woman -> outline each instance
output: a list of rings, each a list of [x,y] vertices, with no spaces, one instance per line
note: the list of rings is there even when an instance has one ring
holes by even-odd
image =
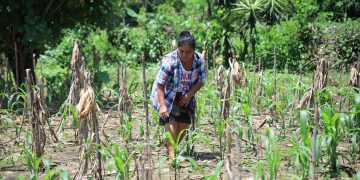
[[[170,132],[173,138],[176,139],[180,133],[182,131],[188,128],[194,118],[196,105],[195,94],[200,90],[204,83],[207,76],[203,60],[199,53],[195,52],[196,43],[194,38],[189,31],[184,31],[180,33],[177,43],[178,49],[163,57],[157,77],[152,89],[151,98],[152,104],[159,115],[160,119],[160,125],[165,126],[165,131]],[[174,159],[174,151],[169,141],[167,139],[166,143],[170,159]],[[180,139],[184,138],[185,130]]]

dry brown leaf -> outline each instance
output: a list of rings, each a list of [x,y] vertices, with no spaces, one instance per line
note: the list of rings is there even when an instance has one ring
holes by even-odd
[[[350,72],[350,80],[349,84],[352,86],[358,86],[359,80],[359,73],[355,66],[352,66]]]
[[[90,88],[88,88],[86,92],[82,94],[79,102],[77,106],[76,107],[78,114],[78,115],[80,119],[85,117],[89,115],[89,114],[92,110],[94,106],[95,102],[94,97],[94,93],[92,89]]]
[[[300,108],[302,109],[306,106],[308,109],[310,106],[310,102],[312,97],[312,93],[313,93],[312,89],[311,89],[307,91],[301,99],[299,105],[295,108]]]
[[[81,54],[80,48],[78,42],[78,40],[75,40],[74,43],[74,47],[72,53],[71,64],[71,68],[74,69],[80,69],[80,68],[82,64],[83,58]]]

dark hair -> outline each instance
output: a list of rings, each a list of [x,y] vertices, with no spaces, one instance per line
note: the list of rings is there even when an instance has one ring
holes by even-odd
[[[183,46],[181,45],[187,44],[194,49],[195,49],[196,45],[195,39],[192,34],[188,31],[182,31],[179,36],[178,38],[178,42],[177,43],[178,47]]]

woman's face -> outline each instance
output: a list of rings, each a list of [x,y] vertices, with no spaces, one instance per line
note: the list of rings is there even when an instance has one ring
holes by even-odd
[[[181,61],[188,62],[192,61],[194,56],[195,51],[191,46],[187,44],[183,44],[182,46],[178,47],[178,53],[181,60]]]

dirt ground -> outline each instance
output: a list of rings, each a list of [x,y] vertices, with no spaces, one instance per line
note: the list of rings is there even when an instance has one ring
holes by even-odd
[[[205,176],[210,176],[214,171],[216,166],[221,160],[219,154],[219,146],[214,127],[207,118],[199,121],[199,131],[209,137],[209,144],[199,141],[195,146],[195,154],[193,158],[201,169],[193,173],[190,162],[185,160],[180,162],[180,179],[204,179]],[[44,158],[51,162],[51,167],[61,167],[66,169],[73,178],[79,169],[80,147],[74,142],[74,131],[69,124],[65,124],[64,131],[60,130],[57,134],[60,141],[56,143],[49,137],[49,131],[46,131],[47,135],[47,139]],[[26,133],[21,132],[21,138],[16,140],[16,135],[15,128],[11,127],[1,129],[0,148],[0,157],[2,164],[0,164],[0,177],[11,179],[15,176],[22,175],[29,175],[29,171],[21,157],[25,156],[19,154],[19,146],[25,142]],[[257,153],[251,152],[247,152],[243,147],[240,155],[236,154],[235,147],[233,143],[231,159],[236,173],[236,179],[255,179],[255,169],[250,167],[256,167],[257,161],[265,159],[265,151],[263,147],[261,135],[264,134],[264,129],[270,125],[266,122],[262,127],[258,128],[265,119],[271,116],[268,114],[258,115],[254,114],[253,126],[256,131],[257,142],[255,147]],[[150,125],[151,136],[151,157],[152,163],[151,167],[153,179],[175,179],[175,170],[168,162],[159,167],[159,158],[166,156],[166,147],[159,144],[159,138],[152,136],[156,128]],[[109,110],[99,115],[100,137],[102,146],[106,146],[111,142],[121,147],[125,147],[125,143],[117,133],[119,117],[116,111],[109,111]],[[133,122],[132,139],[127,147],[133,147],[146,144],[146,138],[140,135],[140,131],[139,122],[142,121],[145,128],[144,117],[141,108],[137,108],[133,114]],[[133,179],[137,179],[136,174],[140,171],[140,175],[146,158],[145,150],[133,152],[133,160],[129,169],[133,174]],[[281,163],[279,173],[279,179],[287,179],[296,173],[291,167],[287,166],[289,158],[285,157]],[[294,128],[287,132],[285,140],[280,141],[279,145],[284,151],[291,146],[288,140],[296,129]],[[342,166],[357,170],[360,166],[360,161],[358,158],[355,164],[350,164],[345,160],[340,158],[340,163]],[[320,178],[326,175],[328,172],[324,164],[320,164],[318,170]],[[52,126],[55,130],[60,123],[61,117],[52,116]],[[106,170],[104,179],[114,179],[116,173],[114,169],[112,171]],[[278,134],[281,128],[281,122],[276,122],[271,125],[276,133]],[[349,144],[343,143],[338,148],[339,154],[348,150]],[[219,179],[227,179],[227,174],[224,162]],[[106,160],[105,167],[110,163]],[[145,179],[143,175],[138,179]],[[246,123],[242,120],[244,128]],[[15,140],[20,143],[14,144]],[[240,142],[245,145],[244,141]],[[40,177],[44,177],[43,173]]]

